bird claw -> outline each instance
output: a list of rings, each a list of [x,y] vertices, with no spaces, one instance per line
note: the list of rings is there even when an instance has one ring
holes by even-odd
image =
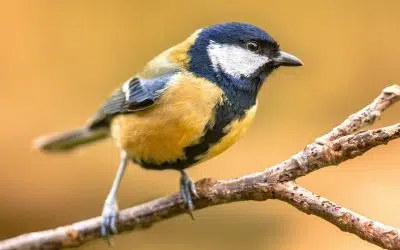
[[[186,211],[193,220],[195,219],[194,214],[193,216],[194,206],[192,198],[192,197],[199,198],[198,194],[197,193],[196,188],[194,183],[184,171],[180,172],[182,173],[180,181],[180,193],[181,195],[186,208]]]
[[[107,201],[104,205],[102,214],[101,223],[101,232],[102,236],[106,239],[109,245],[113,244],[111,240],[111,235],[116,234],[118,233],[117,226],[118,212],[118,208],[116,204],[114,203],[107,203]]]

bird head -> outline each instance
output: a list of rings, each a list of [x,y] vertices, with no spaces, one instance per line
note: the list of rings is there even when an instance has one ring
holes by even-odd
[[[244,88],[258,89],[259,86],[245,86],[251,84],[260,85],[272,71],[281,66],[299,66],[303,65],[302,61],[294,56],[281,50],[277,42],[267,33],[263,30],[253,25],[242,23],[225,23],[208,27],[195,33],[196,37],[193,44],[188,52],[190,57],[189,67],[191,72],[215,82],[227,81]]]

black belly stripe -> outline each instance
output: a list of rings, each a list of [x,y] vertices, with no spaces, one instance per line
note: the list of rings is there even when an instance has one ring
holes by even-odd
[[[189,146],[184,149],[185,159],[180,159],[176,161],[172,162],[167,162],[160,164],[155,164],[143,162],[138,163],[143,167],[150,169],[157,169],[161,170],[166,169],[178,169],[176,170],[184,169],[194,164],[200,160],[197,157],[207,152],[211,146],[215,144],[223,138],[229,131],[224,131],[224,128],[229,124],[235,119],[243,116],[244,112],[240,113],[242,114],[233,115],[234,113],[230,111],[231,107],[230,103],[226,102],[220,104],[215,107],[215,119],[214,126],[211,127],[212,124],[207,124],[205,128],[205,134],[200,138],[196,144]]]

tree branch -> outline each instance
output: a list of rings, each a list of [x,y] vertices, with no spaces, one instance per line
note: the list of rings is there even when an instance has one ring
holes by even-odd
[[[293,182],[279,183],[275,189],[275,194],[277,199],[284,201],[292,205],[301,211],[308,214],[312,214],[324,219],[329,222],[335,225],[344,232],[350,232],[371,243],[387,249],[400,249],[400,230],[398,229],[367,218],[352,211],[336,204],[299,186]]]
[[[313,214],[327,220],[341,229],[357,235],[361,238],[379,246],[389,249],[400,249],[400,241],[399,230],[368,219],[349,210],[339,206],[296,185],[293,181],[297,178],[323,167],[334,165],[361,155],[374,147],[386,144],[390,141],[400,137],[400,123],[386,127],[352,134],[356,131],[374,122],[384,110],[400,99],[400,86],[394,85],[384,89],[380,95],[369,105],[351,116],[341,124],[325,135],[308,145],[304,149],[287,160],[264,171],[229,180],[202,179],[195,184],[200,197],[194,201],[196,209],[200,209],[215,205],[246,200],[256,200],[260,201],[275,198],[289,203],[304,212]],[[70,225],[50,230],[34,233],[30,233],[0,242],[0,250],[21,249],[57,249],[69,247],[77,247],[92,240],[101,238],[100,229],[100,217],[98,217]],[[132,231],[136,229],[146,228],[157,222],[185,213],[182,201],[178,193],[170,196],[157,199],[147,203],[123,210],[119,213],[118,228],[119,232]]]

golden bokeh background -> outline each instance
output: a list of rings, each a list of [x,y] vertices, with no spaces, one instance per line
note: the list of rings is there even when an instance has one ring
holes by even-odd
[[[113,1],[87,0],[7,1],[0,2],[0,109],[1,113],[0,142],[0,240],[28,232],[52,228],[99,215],[116,171],[119,158],[117,150],[109,140],[67,155],[46,155],[32,149],[30,141],[38,135],[79,126],[93,113],[110,91],[141,69],[144,63],[163,50],[181,41],[195,29],[220,22],[237,21],[252,23],[265,29],[279,41],[283,49],[301,58],[305,63],[305,67],[280,69],[270,78],[262,89],[259,100],[260,108],[254,125],[245,137],[232,148],[220,156],[189,170],[190,175],[196,180],[204,177],[229,178],[257,171],[282,161],[371,101],[387,85],[400,81],[399,61],[400,55],[399,11],[400,0],[322,1],[314,0],[292,1],[182,1]],[[305,249],[378,249],[353,235],[345,233],[319,218],[307,215],[280,201],[244,202],[214,207],[196,212],[197,220],[193,222],[185,215],[155,225],[148,230],[134,232],[115,237],[116,249]],[[398,215],[400,180],[399,140],[388,145],[372,150],[365,155],[341,165],[320,170],[298,180],[302,185],[346,207],[372,218],[400,228],[400,219]],[[132,164],[126,173],[119,195],[120,208],[124,208],[178,191],[178,174],[173,171],[146,171]],[[386,112],[377,127],[399,122],[400,105],[397,105]],[[81,249],[109,249],[104,241],[94,241]]]

